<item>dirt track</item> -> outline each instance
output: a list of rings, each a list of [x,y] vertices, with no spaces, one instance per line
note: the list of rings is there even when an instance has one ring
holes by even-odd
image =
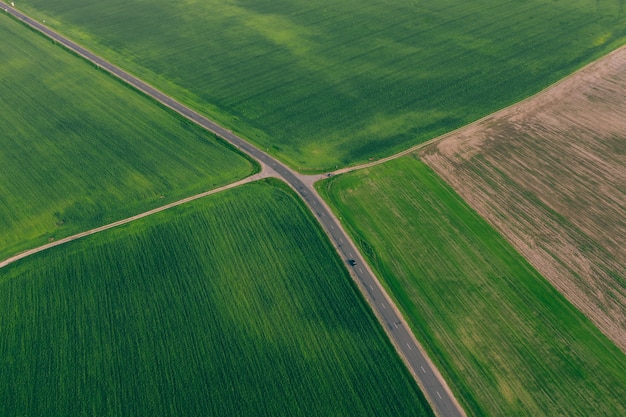
[[[451,185],[468,203],[491,223],[557,288],[626,353],[626,168],[626,47],[623,47],[531,99],[506,109],[450,134],[420,151],[421,157]]]
[[[123,225],[142,218],[194,200],[254,181],[271,176],[272,172],[268,170],[263,170],[262,172],[248,177],[233,183],[176,201],[139,214],[134,216],[105,225],[73,235],[49,243],[20,253],[0,262],[0,269],[14,262],[34,254],[48,249],[57,246],[106,230]]]

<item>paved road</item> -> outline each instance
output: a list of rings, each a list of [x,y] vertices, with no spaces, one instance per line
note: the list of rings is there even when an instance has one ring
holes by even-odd
[[[300,175],[264,152],[227,130],[162,93],[151,86],[125,72],[11,7],[0,1],[0,6],[17,18],[105,70],[111,73],[192,121],[221,137],[274,171],[276,175],[288,183],[305,201],[317,218],[344,260],[354,278],[399,352],[438,415],[444,417],[466,416],[436,369],[426,356],[402,317],[341,226],[339,222],[312,186],[312,178]]]

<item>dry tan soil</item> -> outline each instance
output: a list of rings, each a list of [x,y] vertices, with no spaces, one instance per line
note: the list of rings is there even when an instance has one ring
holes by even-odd
[[[626,353],[626,47],[623,47],[534,97],[504,110],[445,137],[420,151],[423,160],[445,179],[469,204],[501,232],[551,283],[596,324],[599,328]]]

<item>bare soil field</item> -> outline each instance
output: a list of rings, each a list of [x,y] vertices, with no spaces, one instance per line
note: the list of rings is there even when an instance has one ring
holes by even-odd
[[[420,151],[420,156],[460,194],[467,202],[494,226],[563,294],[598,326],[622,351],[626,352],[626,47],[622,47],[550,88],[531,98],[448,135]]]

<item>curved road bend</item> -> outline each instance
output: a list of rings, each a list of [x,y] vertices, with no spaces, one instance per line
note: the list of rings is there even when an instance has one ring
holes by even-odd
[[[227,130],[115,66],[0,1],[0,6],[8,13],[72,51],[102,68],[187,118],[231,143],[272,170],[299,194],[315,215],[342,257],[350,272],[398,351],[428,399],[437,415],[444,417],[457,417],[466,416],[441,376],[424,352],[395,306],[335,217],[314,189],[312,185],[314,178],[298,174],[269,155]],[[351,264],[348,260],[355,260],[355,265]]]

